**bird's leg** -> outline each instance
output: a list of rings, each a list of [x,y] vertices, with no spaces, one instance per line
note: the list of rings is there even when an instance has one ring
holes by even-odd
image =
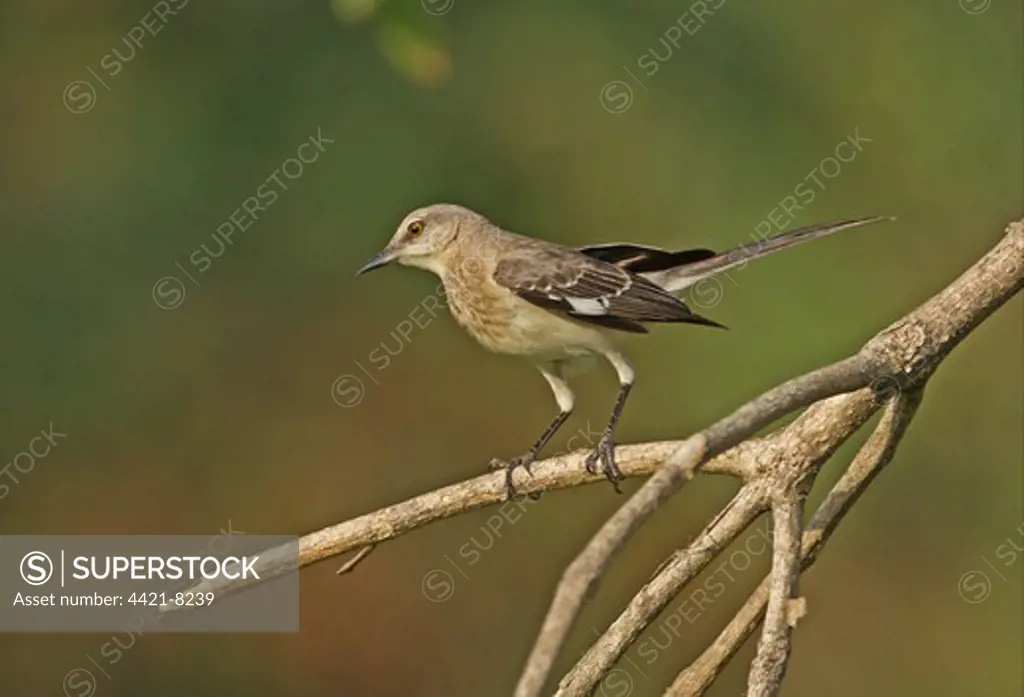
[[[597,473],[598,460],[601,464],[601,469],[607,478],[611,482],[617,493],[622,493],[618,483],[622,478],[622,474],[615,461],[615,429],[620,419],[627,399],[633,384],[635,374],[627,359],[617,352],[610,352],[605,354],[617,371],[620,381],[620,388],[608,423],[595,449],[587,457],[585,462],[587,471],[593,474]]]
[[[610,419],[594,451],[589,454],[586,460],[586,468],[591,474],[596,474],[598,459],[601,463],[601,469],[618,493],[622,493],[618,483],[622,478],[622,474],[615,461],[614,449],[615,445],[615,429],[621,417],[625,402],[632,387],[632,383],[623,383],[620,387]]]
[[[523,467],[532,476],[531,466],[541,450],[551,439],[569,417],[572,411],[574,403],[574,396],[568,385],[561,376],[557,366],[553,369],[539,368],[543,375],[548,380],[560,408],[559,413],[536,441],[524,455],[513,458],[507,462],[497,458],[492,459],[489,468],[493,471],[500,469],[504,469],[506,473],[506,496],[510,501],[516,492],[513,483],[513,475],[516,468]]]
[[[504,468],[506,472],[506,493],[509,500],[514,496],[515,490],[512,481],[514,470],[522,466],[532,476],[531,466],[540,451],[550,440],[569,416],[570,412],[560,412],[536,441],[525,454],[511,459],[506,462],[496,458],[492,459],[489,468],[493,471]]]

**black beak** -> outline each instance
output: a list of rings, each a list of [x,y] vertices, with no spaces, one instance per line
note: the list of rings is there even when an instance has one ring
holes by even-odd
[[[360,275],[386,265],[394,260],[394,255],[389,250],[383,250],[374,256],[356,272],[356,275]]]

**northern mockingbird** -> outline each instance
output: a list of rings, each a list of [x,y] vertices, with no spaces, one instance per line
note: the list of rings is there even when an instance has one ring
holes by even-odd
[[[870,217],[811,226],[748,244],[724,253],[695,249],[674,252],[632,244],[606,244],[575,249],[505,231],[478,213],[454,204],[437,204],[415,210],[405,217],[387,246],[356,272],[361,274],[393,262],[426,269],[441,278],[452,315],[480,344],[494,352],[526,357],[537,367],[551,387],[560,412],[526,453],[507,462],[494,458],[490,469],[505,468],[508,497],[515,495],[511,479],[515,468],[529,466],[573,411],[575,397],[564,376],[567,363],[594,353],[607,359],[617,371],[620,386],[611,415],[596,448],[585,460],[588,471],[596,474],[598,464],[618,492],[621,475],[614,458],[615,429],[634,381],[634,368],[616,346],[616,339],[624,333],[646,333],[645,322],[678,322],[725,328],[693,312],[673,294],[712,275],[789,246],[888,218]]]

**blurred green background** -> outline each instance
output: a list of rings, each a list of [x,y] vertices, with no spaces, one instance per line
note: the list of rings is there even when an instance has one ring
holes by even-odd
[[[731,332],[665,326],[631,349],[640,376],[619,435],[624,442],[685,436],[785,378],[839,359],[950,281],[992,245],[1023,208],[1021,4],[999,0],[763,6],[747,3],[336,0],[336,1],[6,3],[0,11],[4,74],[2,312],[0,464],[6,464],[48,425],[68,436],[0,499],[0,526],[12,533],[303,533],[481,472],[491,456],[519,454],[555,412],[546,384],[528,365],[486,354],[445,315],[403,337],[395,329],[437,287],[421,272],[391,269],[357,280],[352,271],[384,244],[408,209],[440,200],[472,206],[507,228],[570,244],[623,240],[673,247],[737,245],[769,218],[791,227],[858,215],[891,214],[900,221],[841,235],[749,266],[697,301]],[[942,366],[893,465],[850,515],[802,586],[811,610],[797,634],[785,695],[1020,695],[1024,689],[1022,305],[1018,297],[978,329]],[[563,567],[623,499],[597,486],[545,496],[494,534],[485,527],[495,508],[438,523],[382,546],[351,575],[336,578],[334,559],[302,572],[302,629],[296,635],[145,635],[111,664],[98,653],[109,634],[4,636],[1,640],[3,695],[86,695],[87,687],[61,685],[76,667],[93,670],[101,697],[140,695],[509,695]],[[617,561],[581,620],[557,669],[562,674],[670,552],[690,539],[737,487],[729,479],[701,477],[659,513]],[[767,569],[768,554],[734,557],[726,592],[671,634],[666,617],[694,598],[686,590],[622,663],[603,695],[657,695],[715,634]],[[604,423],[615,389],[611,371],[603,367],[578,378],[579,409],[551,450],[563,449],[574,432]],[[253,222],[235,211],[317,132],[329,140]],[[751,644],[709,694],[740,694]],[[839,171],[821,161],[856,132],[863,146]],[[819,479],[816,502],[867,432],[841,451]],[[808,181],[815,199],[787,217],[778,207]],[[245,225],[224,248],[210,236],[233,215]],[[333,387],[348,374],[363,380],[358,394]],[[762,550],[752,529],[737,546]]]

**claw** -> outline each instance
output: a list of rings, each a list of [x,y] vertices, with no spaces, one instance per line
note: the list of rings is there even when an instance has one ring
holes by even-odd
[[[614,450],[614,440],[611,434],[606,433],[600,440],[595,449],[586,457],[585,464],[588,473],[597,474],[597,462],[601,461],[601,469],[617,493],[622,493],[619,484],[623,476],[615,461]]]
[[[504,470],[506,475],[505,480],[506,500],[512,500],[516,493],[513,481],[513,476],[515,469],[521,467],[525,469],[530,476],[532,476],[532,465],[535,459],[535,453],[529,453],[512,459],[506,462],[498,458],[492,458],[488,466],[489,471]],[[538,494],[529,494],[530,497],[535,500],[541,496]]]

